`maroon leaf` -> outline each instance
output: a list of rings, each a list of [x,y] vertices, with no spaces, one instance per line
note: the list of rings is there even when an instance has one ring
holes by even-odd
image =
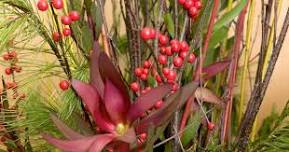
[[[130,104],[129,101],[125,100],[125,99],[122,93],[111,81],[107,79],[106,82],[105,87],[104,100],[106,109],[110,117],[115,124],[121,123],[124,122],[124,118],[129,109]]]
[[[71,140],[84,138],[85,137],[80,134],[76,132],[70,128],[64,123],[55,116],[56,115],[51,114],[51,118],[54,123],[58,129],[62,132],[65,137]]]
[[[175,93],[167,98],[166,101],[165,105],[160,109],[154,112],[142,120],[137,127],[137,131],[138,133],[145,132],[148,130],[149,126],[158,126],[167,122],[174,112],[182,106],[186,101],[189,97],[193,95],[198,86],[198,84],[194,82],[193,82],[184,86]]]
[[[222,61],[219,62],[215,63],[214,63],[208,66],[203,68],[202,70],[205,75],[204,78],[205,80],[209,80],[211,78],[224,70],[229,66],[230,62],[230,60],[226,60]]]
[[[98,42],[94,42],[93,51],[91,52],[90,59],[90,79],[91,83],[97,90],[100,96],[103,98],[104,94],[104,84],[99,71],[99,56],[101,51],[100,50]]]
[[[224,104],[220,98],[214,93],[210,90],[206,88],[202,87],[201,87],[197,88],[197,89],[195,93],[195,97],[200,101],[202,101],[214,104],[220,107],[223,107],[224,105]]]
[[[96,90],[90,85],[77,80],[72,80],[72,85],[74,89],[75,89],[77,93],[82,99],[88,109],[92,115],[93,119],[94,119],[96,124],[103,130],[110,132],[114,132],[115,125],[110,122],[110,121],[107,117],[103,116],[99,109],[100,102],[100,98]]]
[[[124,97],[124,98],[128,105],[129,103],[130,105],[130,99],[128,93],[127,88],[125,84],[123,79],[122,79],[120,74],[118,70],[115,67],[107,55],[103,52],[101,52],[99,58],[99,67],[100,73],[103,79],[103,80],[108,79],[119,89]]]
[[[115,136],[111,134],[105,134],[93,136],[75,140],[63,140],[57,139],[49,135],[45,134],[42,135],[45,140],[56,147],[64,151],[75,152],[86,152],[91,149],[93,148],[94,151],[92,152],[101,152],[102,149],[111,141],[115,138]]]
[[[139,96],[131,107],[128,114],[128,119],[131,123],[132,122],[139,117],[145,113],[145,111],[146,111],[153,107],[156,102],[160,100],[171,91],[171,85],[167,85],[164,85],[154,88],[148,92]]]

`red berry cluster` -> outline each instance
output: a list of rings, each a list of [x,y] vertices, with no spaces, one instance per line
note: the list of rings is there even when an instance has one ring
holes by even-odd
[[[70,86],[70,82],[66,80],[61,80],[63,81],[60,81],[59,85],[60,89],[62,89],[64,91],[68,90]]]
[[[184,7],[183,8],[187,10],[189,15],[192,19],[195,19],[198,15],[200,11],[201,7],[202,9],[202,4],[201,0],[178,0],[179,4],[180,4]]]
[[[61,22],[64,26],[68,26],[73,22],[78,21],[80,18],[80,16],[78,12],[76,11],[70,11],[68,15],[65,15],[61,17]],[[53,32],[52,37],[55,42],[59,42],[61,40],[62,36],[62,35],[66,37],[71,35],[72,32],[70,28],[68,27],[64,27],[62,33],[62,34],[58,32]],[[46,11],[49,7],[48,2],[45,0],[39,0],[37,4],[38,9],[41,11]],[[54,9],[62,9],[64,5],[63,0],[52,0],[51,3]]]

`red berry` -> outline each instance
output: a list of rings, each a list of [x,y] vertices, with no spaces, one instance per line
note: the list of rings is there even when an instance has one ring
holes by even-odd
[[[164,67],[162,71],[165,76],[166,76],[170,73],[170,69],[166,67],[165,69]]]
[[[70,36],[71,35],[71,31],[70,28],[64,28],[63,31],[63,35],[66,36]]]
[[[172,91],[177,91],[179,89],[179,85],[176,83],[175,83],[172,88]]]
[[[180,50],[180,44],[178,43],[173,43],[171,46],[171,50],[174,52],[178,53]]]
[[[148,75],[149,73],[149,69],[145,68],[144,68],[142,72],[142,74]]]
[[[183,41],[181,42],[180,43],[180,50],[182,51],[186,51],[184,52],[189,51],[189,46],[187,42]]]
[[[200,1],[195,1],[194,5],[197,9],[201,9],[202,7],[202,2]]]
[[[71,18],[68,16],[62,16],[61,19],[62,24],[66,25],[70,25],[72,22]]]
[[[65,80],[63,80],[59,83],[59,87],[64,91],[67,90],[70,86],[70,85],[69,81]]]
[[[144,61],[144,63],[143,67],[146,68],[150,68],[152,65],[151,61],[147,60],[148,61]]]
[[[162,83],[162,79],[161,79],[160,75],[155,75],[155,78],[158,83]]]
[[[159,38],[159,43],[162,45],[166,45],[168,43],[169,39],[166,35],[161,35],[160,33]]]
[[[177,43],[179,43],[179,41],[175,39],[174,39],[170,41],[170,45]]]
[[[47,10],[49,6],[46,0],[39,0],[37,4],[37,8],[41,11],[46,11]]]
[[[187,1],[185,0],[178,0],[178,3],[182,5]]]
[[[207,125],[209,131],[210,129],[210,131],[214,129],[215,128],[215,124],[211,122],[208,122]]]
[[[152,32],[151,28],[146,27],[142,29],[141,32],[141,37],[143,40],[147,40],[151,39],[152,35],[152,33],[150,32]]]
[[[78,12],[76,11],[72,11],[69,13],[69,17],[70,17],[72,21],[78,21],[80,18],[80,16]]]
[[[188,62],[191,63],[193,63],[195,61],[195,57],[194,53],[191,53],[189,56]]]
[[[183,63],[183,59],[181,57],[177,56],[175,58],[174,56],[173,63],[175,67],[181,67]]]
[[[154,105],[154,106],[156,109],[160,109],[162,107],[164,102],[161,100],[157,101]]]
[[[140,139],[145,140],[147,138],[147,134],[145,133],[143,133],[139,135]]]
[[[53,7],[56,9],[62,9],[63,7],[63,0],[52,0],[51,2]]]
[[[3,55],[3,59],[6,61],[10,60],[10,57],[8,53],[7,53]]]
[[[135,75],[138,77],[140,77],[142,75],[143,71],[143,69],[141,68],[136,68],[134,71]]]
[[[140,79],[144,81],[145,80],[147,80],[148,76],[147,74],[141,74]]]
[[[179,53],[179,57],[180,57],[184,60],[188,54],[188,51],[182,51]]]
[[[159,63],[164,65],[167,64],[167,57],[164,55],[159,55],[158,58]]]
[[[5,73],[8,75],[10,75],[14,72],[13,71],[12,69],[8,67],[8,68],[5,69]]]
[[[150,39],[155,39],[156,37],[156,33],[155,29],[151,28],[150,27],[150,31],[151,35],[150,33]]]
[[[195,18],[198,14],[198,9],[197,8],[193,6],[193,8],[192,6],[189,10],[189,15],[191,18]]]
[[[130,84],[130,86],[131,90],[135,92],[139,91],[140,87],[138,83],[136,82],[134,82]]]
[[[54,41],[57,42],[59,42],[61,38],[61,36],[58,32],[54,32],[52,36]]]
[[[168,80],[173,81],[176,79],[176,72],[171,70],[167,76],[166,77]]]
[[[184,8],[188,10],[189,9],[194,6],[194,0],[188,0],[184,3],[183,7],[184,5]]]
[[[145,90],[147,92],[151,90],[151,87],[146,87]]]
[[[166,54],[166,47],[161,47],[160,49],[160,53],[164,55]]]
[[[166,47],[166,55],[168,56],[172,56],[173,54],[171,47],[169,46],[170,47]]]

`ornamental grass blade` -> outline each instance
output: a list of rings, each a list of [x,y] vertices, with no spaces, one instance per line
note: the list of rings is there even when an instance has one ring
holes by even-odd
[[[99,70],[101,75],[103,79],[108,79],[122,92],[122,96],[123,94],[125,100],[130,101],[130,99],[128,93],[127,88],[125,84],[123,79],[122,79],[120,74],[118,70],[115,67],[107,55],[103,52],[101,52],[99,58]]]
[[[128,115],[128,119],[132,122],[139,117],[149,109],[153,107],[155,103],[165,97],[171,90],[171,85],[167,84],[166,85],[162,85],[152,89],[146,93],[139,96],[133,104],[130,109]]]
[[[94,42],[93,51],[91,52],[90,59],[90,79],[91,83],[96,89],[101,97],[103,98],[104,94],[104,84],[100,74],[99,67],[99,57],[101,50],[100,50],[98,42]]]
[[[202,101],[214,104],[220,107],[223,107],[224,105],[224,104],[218,96],[210,90],[206,88],[202,87],[200,87],[196,89],[195,93],[195,97],[200,101]]]
[[[56,126],[62,133],[65,137],[71,140],[80,139],[85,137],[80,134],[76,132],[70,128],[64,123],[53,114],[50,115],[52,120]]]
[[[226,69],[229,65],[230,64],[230,60],[226,60],[218,62],[212,64],[208,66],[203,68],[202,70],[205,75],[204,74],[204,79],[207,80],[208,80],[219,73]]]
[[[137,127],[137,132],[146,132],[149,126],[153,125],[154,126],[158,126],[168,121],[169,119],[173,114],[176,111],[184,104],[189,97],[193,95],[198,86],[198,84],[194,82],[193,82],[186,85],[181,88],[175,93],[167,98],[165,101],[165,105],[160,109],[154,112],[142,120]]]

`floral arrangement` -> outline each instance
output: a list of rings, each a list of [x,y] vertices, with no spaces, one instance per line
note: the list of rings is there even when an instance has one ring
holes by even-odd
[[[289,149],[288,124],[286,120],[289,109],[287,104],[281,114],[274,113],[264,120],[261,128],[256,127],[256,117],[263,100],[289,26],[289,12],[288,10],[279,35],[275,30],[279,11],[283,2],[262,1],[262,42],[257,61],[257,70],[254,85],[249,97],[246,97],[247,79],[251,79],[247,72],[252,64],[251,58],[252,34],[255,0],[120,0],[0,0],[0,52],[3,57],[1,61],[2,79],[2,88],[0,94],[0,151],[22,152],[27,151],[47,151],[92,152],[169,151],[272,151]],[[108,23],[106,5],[111,5],[112,22]],[[241,93],[236,93],[237,83]]]

